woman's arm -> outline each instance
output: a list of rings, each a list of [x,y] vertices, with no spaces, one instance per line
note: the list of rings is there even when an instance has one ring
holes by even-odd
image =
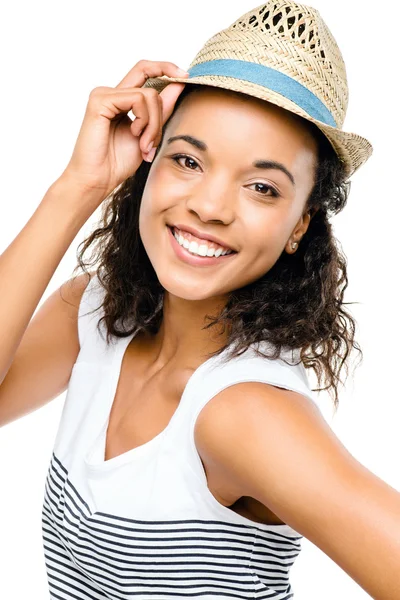
[[[376,600],[400,600],[400,493],[376,476],[356,460],[344,447],[312,402],[300,394],[257,382],[247,382],[230,386],[213,398],[200,413],[195,428],[196,444],[205,460],[218,467],[234,486],[242,490],[242,495],[254,498],[269,508],[281,519],[316,545],[342,568],[368,593]]]
[[[159,143],[162,133],[162,127],[172,113],[176,101],[184,87],[184,83],[171,83],[160,95],[154,90],[142,90],[147,77],[168,76],[182,76],[181,70],[172,62],[140,60],[127,74],[115,88],[100,86],[93,89],[90,94],[81,128],[69,163],[57,181],[53,183],[29,221],[11,244],[0,256],[0,328],[1,332],[0,357],[0,386],[5,379],[32,316],[58,265],[82,226],[110,193],[125,180],[136,172],[145,157],[150,158],[145,152],[150,141]],[[136,118],[133,122],[127,114],[132,110]]]
[[[76,236],[94,209],[85,210],[86,203],[94,193],[96,198],[100,195],[96,192],[86,191],[62,178],[53,183],[27,223],[18,235],[0,256],[0,325],[1,333],[0,356],[0,386],[4,380],[10,368],[22,339],[34,312],[62,258]]]

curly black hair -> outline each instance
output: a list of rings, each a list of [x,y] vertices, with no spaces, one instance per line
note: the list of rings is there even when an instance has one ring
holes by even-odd
[[[225,335],[226,344],[209,356],[217,355],[228,349],[227,360],[244,352],[253,343],[258,354],[271,359],[281,358],[284,352],[295,350],[306,369],[312,368],[317,377],[318,387],[314,391],[328,390],[334,400],[334,409],[339,408],[338,385],[345,383],[340,377],[343,366],[347,377],[349,373],[348,358],[353,349],[357,350],[362,361],[362,350],[354,338],[356,321],[345,308],[344,293],[348,285],[346,257],[333,233],[329,218],[345,208],[350,189],[350,182],[346,180],[344,167],[325,135],[312,122],[302,119],[318,143],[318,156],[314,185],[306,203],[305,211],[310,211],[312,216],[309,226],[295,254],[283,252],[272,268],[256,281],[230,292],[228,301],[217,316],[207,316],[208,323],[204,328],[215,326]],[[79,244],[77,251],[78,264],[73,272],[80,268],[87,273],[87,266],[98,265],[97,274],[105,293],[101,307],[103,314],[98,324],[105,321],[108,344],[112,336],[125,337],[140,329],[145,333],[156,334],[162,322],[164,289],[160,283],[143,245],[139,231],[139,213],[142,196],[151,164],[143,161],[134,175],[128,178],[103,201],[100,226]],[[187,84],[176,102],[173,113],[163,127],[163,137],[168,124],[185,97],[201,86]],[[259,342],[267,342],[271,352],[262,351],[257,348]],[[84,255],[91,246],[92,252],[89,260],[84,260]]]

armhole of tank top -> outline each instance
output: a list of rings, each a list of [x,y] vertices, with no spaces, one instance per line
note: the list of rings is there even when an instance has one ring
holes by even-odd
[[[100,311],[95,311],[100,305],[100,301],[97,287],[99,286],[97,275],[95,272],[91,277],[82,295],[78,311],[78,335],[81,352],[89,333],[92,328],[97,326],[97,322],[100,317]]]
[[[192,455],[195,462],[195,470],[199,475],[204,484],[207,480],[203,465],[195,443],[195,437],[194,433],[197,420],[201,412],[210,401],[221,392],[226,389],[240,383],[251,382],[260,382],[300,394],[313,403],[322,417],[323,414],[314,393],[311,389],[303,362],[296,365],[289,365],[279,362],[270,369],[260,361],[267,360],[260,357],[250,362],[236,363],[232,368],[227,378],[223,377],[225,381],[218,381],[218,374],[217,376],[216,385],[211,384],[208,388],[206,395],[195,407],[190,417],[189,434],[189,443]]]
[[[311,401],[317,408],[321,412],[314,394],[309,385],[308,379],[303,364],[295,365],[286,365],[280,364],[278,370],[258,367],[251,361],[255,367],[247,369],[245,362],[239,373],[237,368],[238,362],[233,368],[228,380],[217,382],[209,387],[205,399],[197,404],[191,415],[187,441],[189,445],[189,451],[188,462],[201,487],[199,491],[204,499],[215,512],[216,518],[225,518],[251,526],[256,526],[267,531],[274,531],[288,535],[301,535],[286,524],[282,525],[262,524],[235,513],[229,508],[219,502],[209,489],[207,475],[200,455],[196,446],[194,432],[197,419],[202,410],[207,404],[212,399],[225,389],[237,384],[245,382],[260,382],[299,393]],[[293,373],[290,378],[284,376],[289,372]],[[263,359],[260,358],[256,360],[256,365]]]

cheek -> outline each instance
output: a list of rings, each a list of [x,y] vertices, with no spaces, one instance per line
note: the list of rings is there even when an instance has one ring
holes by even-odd
[[[143,192],[139,213],[139,233],[143,243],[146,247],[146,233],[148,224],[151,223],[150,204],[148,195],[146,196]]]
[[[156,245],[155,242],[157,239],[155,228],[155,216],[157,209],[154,203],[154,197],[150,187],[142,193],[143,194],[139,214],[139,234],[143,245],[150,260],[153,253],[152,248]]]
[[[143,220],[149,218],[155,218],[154,224],[161,217],[169,215],[169,211],[173,211],[181,204],[183,199],[187,196],[183,184],[179,185],[179,182],[172,178],[168,169],[161,164],[159,166],[155,165],[154,170],[150,171],[143,193],[142,198],[141,213],[143,213]]]
[[[148,180],[144,189],[141,201],[139,216],[139,230],[143,241],[147,231],[151,232],[159,221],[160,216],[168,209],[168,200],[166,194],[162,192],[162,186],[155,185],[155,182]]]
[[[252,248],[257,256],[270,258],[274,256],[279,256],[287,240],[288,232],[288,216],[284,211],[280,210],[276,207],[268,207],[263,215],[258,211],[254,214],[250,220],[246,220],[245,231],[249,232],[247,243],[250,248]]]
[[[139,234],[143,245],[150,261],[155,269],[159,264],[163,249],[164,239],[167,234],[166,224],[170,206],[170,201],[165,193],[162,192],[162,187],[158,187],[154,185],[155,181],[148,181],[143,192],[139,213]]]

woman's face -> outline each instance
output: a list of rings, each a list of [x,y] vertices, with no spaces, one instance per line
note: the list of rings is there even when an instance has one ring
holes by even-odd
[[[221,297],[258,279],[272,267],[283,251],[293,252],[291,242],[300,240],[309,225],[309,214],[304,212],[306,201],[313,187],[317,156],[317,143],[300,119],[273,105],[260,100],[228,93],[217,88],[205,88],[187,96],[169,121],[162,144],[151,167],[143,194],[139,219],[139,228],[142,241],[161,284],[169,293],[187,300],[199,300]],[[205,237],[214,236],[235,253],[210,260],[197,255],[192,262],[190,251],[179,246],[169,229],[177,225],[194,229]],[[196,239],[182,231],[180,235],[190,243]],[[204,251],[208,251],[220,245],[209,243]],[[180,136],[190,136],[191,140],[173,139]]]

